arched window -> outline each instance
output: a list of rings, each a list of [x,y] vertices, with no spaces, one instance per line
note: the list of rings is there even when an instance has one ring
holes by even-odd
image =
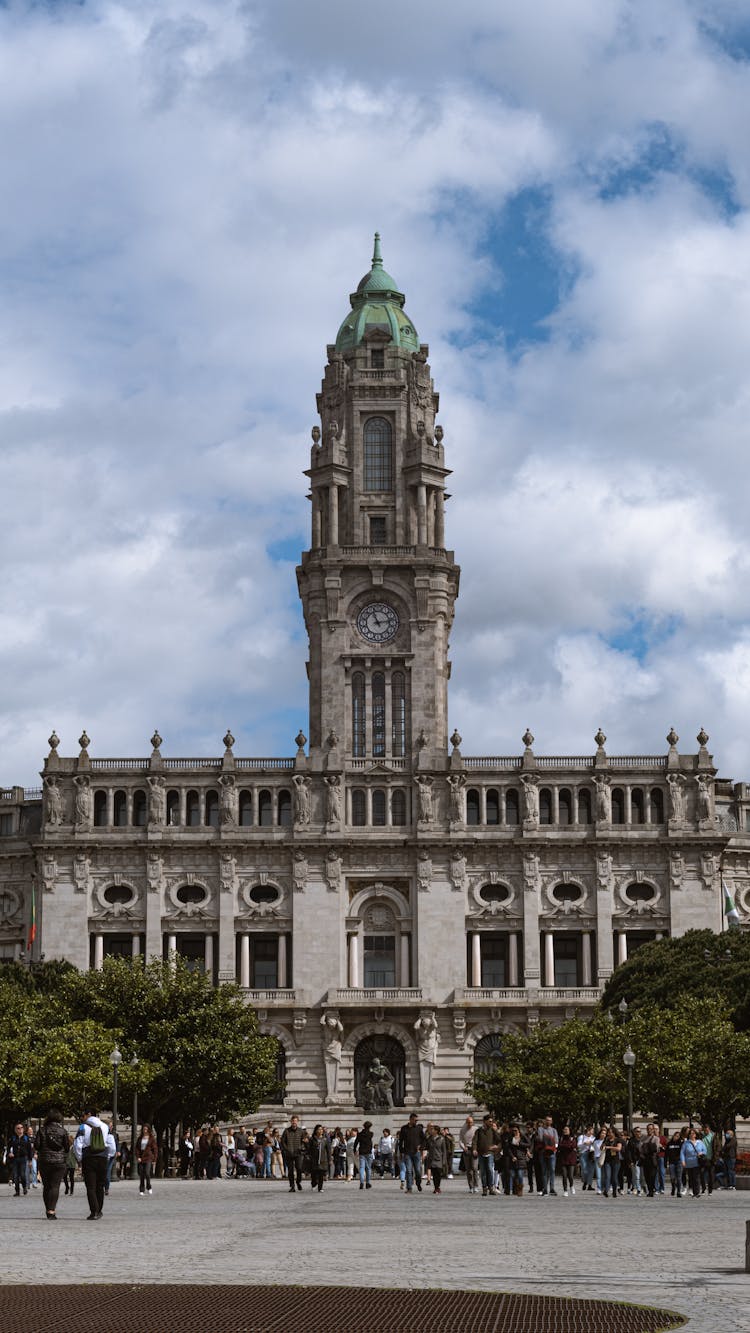
[[[384,673],[379,671],[372,674],[372,751],[373,757],[385,757],[385,678]]]
[[[141,789],[137,789],[133,795],[133,808],[132,821],[134,826],[141,827],[145,826],[147,815],[147,808],[146,793]]]
[[[519,821],[519,799],[517,789],[509,789],[505,795],[505,821],[507,825],[518,825]]]
[[[96,791],[94,794],[94,814],[93,818],[94,826],[99,827],[107,826],[107,793],[104,791]]]
[[[406,801],[405,792],[401,789],[397,789],[393,791],[391,801],[391,813],[393,825],[402,826],[406,824]]]
[[[258,804],[258,822],[261,826],[268,827],[273,824],[273,809],[271,792],[265,789],[259,793]]]
[[[658,788],[652,788],[650,795],[650,807],[651,823],[660,824],[664,823],[664,805],[663,792]]]
[[[352,822],[353,826],[362,827],[366,825],[366,797],[364,789],[354,789],[352,792]]]
[[[631,795],[631,822],[634,824],[643,824],[645,820],[644,792],[639,788],[633,788]]]
[[[167,794],[167,824],[173,826],[178,825],[180,820],[180,796],[178,790],[170,789]]]
[[[613,825],[619,825],[624,823],[625,816],[624,799],[624,794],[621,788],[613,788],[611,796],[611,821]]]
[[[381,417],[372,417],[365,423],[363,435],[364,466],[363,489],[370,492],[388,492],[393,490],[392,431],[389,421]]]
[[[365,755],[366,732],[365,717],[365,677],[363,672],[355,672],[352,678],[352,755],[361,757]]]
[[[550,789],[543,788],[539,794],[539,820],[541,825],[548,825],[552,823],[552,799]]]
[[[199,826],[201,813],[199,796],[196,791],[188,791],[186,799],[186,822],[188,826],[193,827]]]
[[[559,811],[558,820],[560,825],[570,825],[573,821],[573,812],[571,792],[567,789],[561,789],[559,793]]]
[[[495,1071],[499,1061],[503,1059],[502,1041],[501,1034],[493,1033],[484,1036],[477,1042],[474,1052],[474,1074],[480,1076],[491,1076]]]
[[[358,1105],[362,1105],[366,1097],[365,1085],[371,1065],[376,1057],[383,1063],[393,1076],[393,1083],[390,1089],[393,1105],[398,1108],[405,1105],[406,1079],[406,1062],[404,1048],[395,1038],[380,1033],[365,1038],[357,1044],[353,1055],[355,1096]]]
[[[384,790],[380,789],[375,789],[372,794],[372,820],[373,826],[383,827],[386,823],[386,794]]]
[[[467,825],[478,825],[480,821],[480,809],[479,792],[475,789],[469,789],[467,792],[466,804],[467,816]]]
[[[486,821],[488,825],[495,825],[499,824],[499,796],[497,790],[491,789],[486,792]]]
[[[393,673],[391,686],[392,700],[392,754],[396,757],[401,757],[405,755],[406,733],[406,704],[405,677],[403,672],[398,671]]]
[[[278,824],[281,826],[290,826],[292,823],[292,801],[290,792],[283,788],[278,794]]]
[[[127,797],[125,791],[117,790],[114,795],[113,811],[115,827],[125,827],[127,824]]]
[[[219,804],[218,793],[214,790],[209,790],[205,796],[205,825],[209,827],[218,828],[219,822]]]
[[[242,789],[239,794],[239,826],[246,827],[252,826],[253,820],[253,811],[252,792],[247,789]]]
[[[591,800],[591,793],[589,789],[583,787],[578,794],[578,824],[590,824],[592,807]]]

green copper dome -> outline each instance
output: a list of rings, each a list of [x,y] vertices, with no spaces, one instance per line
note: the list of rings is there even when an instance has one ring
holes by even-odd
[[[351,350],[360,344],[368,331],[379,329],[389,334],[393,344],[409,351],[417,351],[419,347],[419,337],[404,310],[405,296],[397,288],[394,280],[383,267],[379,233],[375,233],[374,251],[371,270],[360,280],[356,292],[349,295],[352,311],[343,321],[338,332],[335,345],[337,351],[344,352]]]

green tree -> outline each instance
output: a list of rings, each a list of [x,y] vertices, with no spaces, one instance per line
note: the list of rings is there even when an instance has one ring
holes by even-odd
[[[623,998],[631,1009],[664,1006],[671,1008],[696,1000],[715,997],[723,1002],[738,1030],[750,1030],[750,933],[735,931],[717,934],[708,929],[645,944],[616,970],[606,985],[602,999],[602,1008],[616,1010]]]

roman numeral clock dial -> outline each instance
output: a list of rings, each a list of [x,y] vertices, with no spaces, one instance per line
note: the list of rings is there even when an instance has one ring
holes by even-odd
[[[357,628],[360,634],[367,642],[375,644],[384,644],[395,638],[399,625],[399,616],[392,606],[383,602],[369,604],[362,608],[357,618]]]

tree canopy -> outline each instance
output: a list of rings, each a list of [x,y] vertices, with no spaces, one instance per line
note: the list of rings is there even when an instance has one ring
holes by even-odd
[[[750,1030],[750,933],[735,931],[716,934],[708,929],[644,944],[624,963],[617,968],[605,986],[602,1001],[602,1008],[615,1010],[624,998],[631,1010],[647,1007],[690,1005],[694,1000],[716,998],[723,1002],[737,1030]]]

